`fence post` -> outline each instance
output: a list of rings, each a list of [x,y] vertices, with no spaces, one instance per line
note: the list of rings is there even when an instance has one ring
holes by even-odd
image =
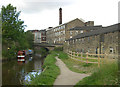
[[[107,58],[107,54],[105,53],[104,63],[106,63]]]
[[[70,52],[71,51],[68,51],[69,59],[71,55]]]
[[[77,59],[79,55],[77,51]]]
[[[72,50],[71,52],[71,59],[72,57]]]
[[[87,54],[86,58],[86,62],[88,65],[88,52],[85,54]]]
[[[74,51],[74,58],[76,58],[75,54],[76,54]]]
[[[98,67],[100,67],[100,55],[98,53]]]
[[[81,63],[82,61],[82,51],[81,53]]]

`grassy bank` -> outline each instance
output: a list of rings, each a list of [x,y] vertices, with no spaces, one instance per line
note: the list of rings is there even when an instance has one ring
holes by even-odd
[[[29,85],[51,85],[52,86],[55,80],[60,73],[60,72],[59,68],[55,65],[56,61],[55,56],[57,56],[56,52],[52,51],[53,52],[49,52],[51,53],[45,58],[43,68],[46,70],[40,74],[40,75],[35,78],[34,77],[30,83],[32,83]]]
[[[98,71],[95,72],[90,76],[83,79],[82,81],[78,82],[76,86],[74,87],[79,87],[79,85],[117,85],[118,83],[118,64],[115,60],[111,61],[107,60],[110,61],[105,63],[107,64],[103,64],[99,69],[96,70]]]
[[[57,52],[59,53],[59,58],[62,59],[62,60],[71,71],[81,73],[92,73],[97,70],[95,69],[99,67],[98,66],[97,64],[88,64],[78,61],[74,60],[70,58],[69,58],[67,54],[61,51]]]
[[[118,65],[117,60],[111,59],[103,59],[103,63],[101,65],[99,69],[97,64],[89,64],[83,63],[79,61],[74,60],[69,58],[68,57],[66,53],[59,51],[61,52],[57,52],[59,53],[59,58],[63,60],[61,61],[65,61],[64,62],[70,70],[75,72],[82,73],[91,73],[91,76],[84,78],[82,81],[78,82],[76,86],[74,87],[79,87],[81,85],[117,85],[118,83]]]
[[[104,61],[102,65],[101,65],[99,69],[97,64],[89,64],[83,63],[79,61],[74,60],[69,58],[67,54],[61,51],[52,51],[46,58],[44,62],[44,64],[43,68],[46,68],[46,70],[40,75],[33,79],[32,78],[31,85],[48,85],[52,86],[53,85],[55,80],[60,73],[60,72],[59,68],[55,65],[56,61],[55,56],[57,56],[57,54],[59,54],[58,56],[66,65],[70,70],[75,72],[82,73],[91,73],[91,76],[85,78],[79,82],[77,83],[75,87],[79,87],[81,85],[117,85],[118,83],[118,65],[117,61],[113,59],[114,60],[108,60]]]

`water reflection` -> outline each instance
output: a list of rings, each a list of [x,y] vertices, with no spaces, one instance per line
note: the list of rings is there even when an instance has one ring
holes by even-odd
[[[41,68],[43,61],[43,59],[36,56],[34,56],[31,60],[29,57],[29,59],[24,62],[26,63],[17,62],[17,59],[12,61],[6,62],[2,64],[2,85],[19,85],[23,84],[23,82],[28,80],[29,81],[31,80],[30,75],[33,75],[35,78],[35,74],[38,75],[40,74],[42,70]]]
[[[31,82],[32,78],[34,78],[38,75],[40,75],[41,71],[42,70],[37,70],[39,71],[33,71],[26,75],[25,74],[25,79],[24,79],[26,83],[29,83],[30,85],[30,80]]]

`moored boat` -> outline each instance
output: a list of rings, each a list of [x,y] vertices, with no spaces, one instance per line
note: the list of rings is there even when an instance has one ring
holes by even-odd
[[[20,62],[25,62],[25,51],[18,51],[17,57],[17,61],[19,62],[22,61]]]

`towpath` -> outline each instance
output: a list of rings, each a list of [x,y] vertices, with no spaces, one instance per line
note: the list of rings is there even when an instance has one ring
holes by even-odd
[[[90,76],[87,74],[82,74],[70,71],[66,66],[61,60],[61,58],[60,60],[57,56],[56,59],[57,60],[56,64],[60,69],[60,74],[57,78],[54,83],[54,87],[58,85],[69,85],[70,86],[71,84],[71,87],[74,86],[78,81],[79,83],[79,80],[83,79],[85,77]]]

